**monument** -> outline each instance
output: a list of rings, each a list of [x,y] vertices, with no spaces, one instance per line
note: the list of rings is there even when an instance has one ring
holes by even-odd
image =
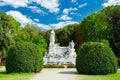
[[[44,64],[61,64],[59,65],[66,64],[74,64],[75,66],[76,55],[74,47],[74,43],[72,40],[67,47],[61,46],[58,45],[60,44],[55,43],[55,34],[54,30],[52,30],[50,36],[50,40],[48,52],[45,54],[44,60]]]

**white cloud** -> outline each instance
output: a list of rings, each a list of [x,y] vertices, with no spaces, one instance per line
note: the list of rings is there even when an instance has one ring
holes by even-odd
[[[42,29],[58,29],[58,28],[64,27],[65,25],[68,25],[68,24],[79,23],[74,21],[64,21],[64,22],[59,22],[60,23],[48,24],[47,26],[46,24],[42,24],[37,22],[37,21],[39,21],[39,19],[33,19],[33,20],[28,17],[27,16],[22,14],[22,13],[20,13],[19,11],[13,11],[12,10],[7,12],[6,12],[9,15],[13,16],[16,20],[19,21],[22,25],[24,27],[26,24],[31,24],[31,25],[34,25]],[[36,21],[36,22],[35,22]]]
[[[63,10],[63,14],[61,15],[62,16],[57,19],[60,20],[71,20],[72,18],[68,16],[69,14],[69,12],[79,10],[76,8],[66,8]]]
[[[71,2],[75,3],[77,1],[75,0],[71,0]]]
[[[26,15],[22,15],[19,11],[11,11],[13,10],[6,12],[7,14],[13,16],[17,21],[21,23],[22,27],[23,26],[29,23],[32,23],[32,20],[27,17]]]
[[[57,19],[59,20],[71,20],[72,18],[67,15],[63,15],[59,18]]]
[[[88,3],[82,3],[84,4],[80,4],[79,7],[80,8],[84,7],[88,5]]]
[[[45,12],[38,7],[36,6],[29,6],[28,9],[29,7],[32,11],[32,12],[41,14],[42,15],[47,14]]]
[[[71,15],[82,16],[82,14],[78,14],[73,12],[70,13]]]
[[[50,24],[50,26],[54,29],[62,28],[63,27],[69,24],[72,24],[77,23],[79,22],[71,21],[67,21],[65,22],[61,22],[54,24]]]
[[[32,24],[40,28],[40,29],[47,30],[52,28],[48,25],[37,23]]]
[[[67,8],[63,10],[63,14],[67,14],[71,11],[79,10],[76,8]]]
[[[39,22],[39,19],[36,18],[32,20],[36,21],[34,22]]]
[[[18,11],[11,11],[13,10],[6,12],[7,14],[12,16],[19,22],[20,22],[22,27],[24,27],[26,24],[35,25],[40,28],[43,29],[50,29],[50,27],[48,25],[42,24],[35,22],[31,19],[25,15],[22,14]],[[36,20],[38,21],[38,19],[33,19]]]
[[[29,0],[16,0],[18,1],[14,0],[1,0],[0,2],[0,6],[10,5],[11,6],[15,8],[22,7],[27,7],[27,4],[30,3]]]
[[[60,9],[59,8],[59,0],[0,0],[0,6],[1,6],[9,5],[15,8],[22,7],[27,7],[28,5],[29,4],[33,2],[34,2],[45,8],[49,10],[49,12],[54,13],[58,13]]]
[[[120,0],[106,0],[108,1],[102,4],[105,8],[106,7],[112,5],[120,5]]]
[[[59,0],[30,0],[34,2],[35,2],[43,7],[47,9],[51,12],[54,13],[58,13],[60,9],[58,8],[59,6]]]

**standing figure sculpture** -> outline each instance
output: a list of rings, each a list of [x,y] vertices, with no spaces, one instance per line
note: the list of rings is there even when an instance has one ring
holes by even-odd
[[[50,36],[50,45],[54,45],[55,41],[55,33],[52,29]]]

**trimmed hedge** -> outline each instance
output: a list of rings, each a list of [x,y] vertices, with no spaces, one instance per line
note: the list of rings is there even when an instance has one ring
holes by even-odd
[[[12,46],[8,52],[8,54],[6,60],[6,69],[7,73],[16,72],[26,72],[24,73],[33,72],[38,72],[42,70],[43,66],[43,58],[42,54],[37,45],[34,44],[30,42],[18,42],[13,46]]]
[[[116,73],[117,71],[118,66],[117,64],[117,60],[115,56],[110,47],[105,44],[98,42],[87,42],[89,43],[84,43],[81,47],[77,53],[76,62],[76,66],[78,73],[89,74],[103,74]]]

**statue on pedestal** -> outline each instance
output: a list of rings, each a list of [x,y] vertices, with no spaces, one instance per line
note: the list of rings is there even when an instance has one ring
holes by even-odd
[[[68,63],[75,64],[76,56],[75,50],[74,47],[74,43],[72,40],[69,44],[69,46],[65,47],[64,46],[60,46],[56,43],[55,42],[55,33],[53,29],[50,34],[50,40],[48,53],[46,54],[44,59],[47,61],[45,62],[46,64],[50,63],[59,64],[57,63],[62,64],[67,64]]]

